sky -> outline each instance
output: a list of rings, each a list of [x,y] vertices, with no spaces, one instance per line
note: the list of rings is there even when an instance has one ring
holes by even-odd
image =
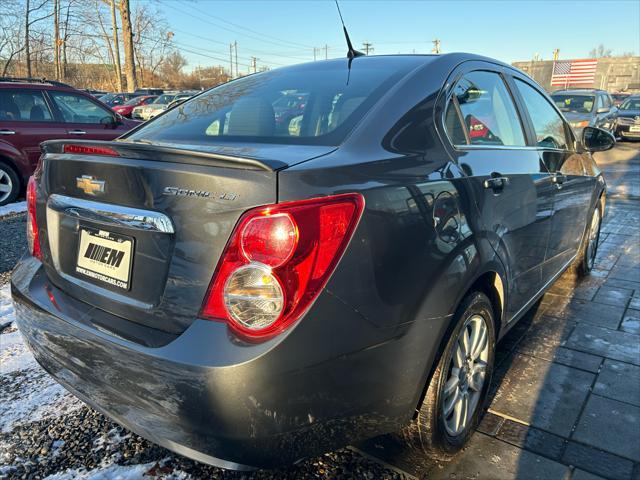
[[[560,59],[588,57],[589,51],[601,44],[612,50],[614,55],[629,52],[640,54],[640,0],[561,0],[517,1],[513,0],[473,1],[382,1],[340,0],[341,10],[355,48],[362,50],[364,41],[373,44],[373,54],[430,53],[435,39],[439,39],[442,53],[462,51],[485,55],[507,62],[528,61],[537,53],[543,60],[551,60],[554,48],[560,48]],[[254,56],[258,66],[276,67],[313,60],[315,46],[317,58],[325,58],[325,44],[329,58],[346,56],[346,46],[334,0],[291,0],[287,1],[227,0],[131,0],[133,5],[144,4],[163,15],[174,35],[173,40],[188,62],[187,70],[213,65],[229,66],[229,43],[237,42],[239,71],[247,71]]]

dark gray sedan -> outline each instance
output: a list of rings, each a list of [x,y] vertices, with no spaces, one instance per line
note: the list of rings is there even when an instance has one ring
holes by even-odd
[[[17,323],[39,363],[65,387],[92,406],[133,431],[185,456],[227,468],[272,467],[387,432],[398,432],[431,455],[447,459],[465,444],[482,416],[494,364],[495,344],[568,267],[586,276],[593,266],[605,201],[605,182],[589,152],[611,148],[615,139],[607,132],[588,126],[579,140],[548,96],[533,80],[506,64],[473,55],[453,54],[437,56],[382,56],[332,60],[289,67],[242,78],[205,92],[112,142],[46,141],[41,165],[28,185],[28,232],[30,249],[11,277]],[[274,107],[284,95],[298,95],[306,100],[285,122],[276,121]]]

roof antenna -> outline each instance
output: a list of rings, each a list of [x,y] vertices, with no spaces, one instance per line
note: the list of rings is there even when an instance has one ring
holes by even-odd
[[[351,60],[356,57],[366,55],[362,52],[358,51],[354,49],[352,44],[342,16],[340,8],[337,0],[335,0],[336,6],[338,10],[348,48],[347,57]]]

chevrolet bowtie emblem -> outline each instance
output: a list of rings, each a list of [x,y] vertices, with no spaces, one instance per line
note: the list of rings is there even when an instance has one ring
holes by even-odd
[[[97,180],[91,176],[84,175],[76,178],[76,186],[83,191],[85,194],[94,196],[100,194],[104,194],[105,190],[105,181]]]

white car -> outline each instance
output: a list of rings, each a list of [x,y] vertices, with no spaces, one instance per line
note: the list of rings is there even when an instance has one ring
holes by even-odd
[[[158,115],[169,108],[171,103],[172,104],[179,101],[183,101],[193,96],[193,93],[174,93],[170,92],[159,96],[153,103],[135,108],[132,112],[132,118],[142,120],[148,120]]]

